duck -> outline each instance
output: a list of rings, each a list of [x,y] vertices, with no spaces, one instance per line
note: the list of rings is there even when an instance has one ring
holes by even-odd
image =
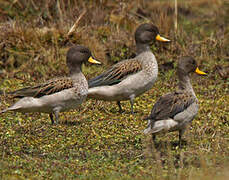
[[[11,94],[13,98],[22,98],[14,104],[8,108],[0,112],[0,114],[9,111],[13,111],[25,113],[28,112],[37,112],[48,113],[52,124],[58,124],[59,120],[59,113],[73,109],[80,105],[85,99],[87,95],[88,91],[88,84],[87,80],[82,72],[82,64],[88,62],[94,64],[102,64],[93,57],[91,51],[87,47],[80,45],[75,45],[69,49],[66,55],[66,63],[68,67],[69,71],[69,77],[62,77],[49,80],[45,82],[32,87],[28,87],[8,93]],[[55,115],[55,121],[53,120]]]
[[[88,84],[89,84],[88,97],[94,99],[108,101],[116,101],[119,108],[119,113],[123,112],[123,110],[120,101],[125,101],[129,100],[131,107],[131,113],[134,114],[133,106],[134,104],[134,99],[142,94],[152,88],[157,78],[158,74],[158,65],[156,59],[154,55],[150,49],[150,44],[156,40],[163,42],[168,42],[171,41],[161,36],[157,27],[151,23],[144,23],[139,26],[135,31],[136,53],[136,57],[129,59],[123,60],[115,64],[109,68],[104,72],[96,77],[89,79]]]
[[[154,142],[156,138],[156,134],[164,132],[164,133],[169,132],[175,131],[179,131],[179,144],[181,145],[182,140],[182,136],[184,133],[188,125],[190,124],[197,114],[199,109],[198,100],[193,89],[190,78],[190,73],[196,73],[199,75],[206,75],[206,73],[202,71],[198,68],[196,60],[190,56],[184,56],[179,59],[177,67],[177,74],[179,81],[177,90],[173,92],[168,93],[160,97],[156,102],[153,107],[149,116],[144,120],[148,120],[147,128],[144,130],[144,134],[151,134]]]

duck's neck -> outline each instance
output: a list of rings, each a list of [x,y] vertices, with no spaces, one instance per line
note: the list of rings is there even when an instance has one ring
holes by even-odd
[[[180,70],[179,69],[177,73],[179,81],[178,86],[180,90],[183,90],[191,92],[191,93],[196,97],[195,93],[193,89],[189,75],[185,73]]]
[[[75,78],[79,77],[80,74],[82,74],[81,67],[82,66],[78,67],[79,66],[75,67],[70,67],[69,69],[69,73],[70,77],[75,79]]]
[[[136,43],[137,55],[141,53],[146,51],[150,51],[150,48],[148,44],[145,44],[137,42],[138,43]]]

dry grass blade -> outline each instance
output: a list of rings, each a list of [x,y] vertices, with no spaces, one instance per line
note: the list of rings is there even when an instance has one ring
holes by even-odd
[[[177,20],[178,17],[178,13],[177,0],[175,0],[175,33],[177,31],[178,21],[177,23],[178,19]]]
[[[69,36],[70,35],[74,32],[80,21],[85,14],[86,12],[86,10],[84,10],[80,15],[77,20],[76,20],[74,24],[69,31],[67,35]]]

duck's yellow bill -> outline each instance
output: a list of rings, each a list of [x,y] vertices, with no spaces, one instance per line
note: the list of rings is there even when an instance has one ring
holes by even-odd
[[[96,60],[91,57],[88,59],[88,62],[95,64],[100,64],[102,63]]]
[[[197,74],[202,75],[208,75],[206,73],[200,70],[199,70],[198,66],[195,71]]]
[[[158,34],[156,37],[156,40],[164,42],[170,42],[170,40],[163,37]]]

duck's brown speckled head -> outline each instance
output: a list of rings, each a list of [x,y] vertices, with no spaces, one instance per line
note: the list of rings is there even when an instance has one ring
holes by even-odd
[[[136,43],[145,44],[149,44],[153,41],[156,40],[164,42],[168,42],[171,41],[167,39],[162,37],[159,35],[159,31],[157,27],[154,25],[150,23],[144,23],[146,24],[142,24],[136,29],[135,36]]]
[[[192,57],[188,56],[184,56],[183,58],[182,56],[178,62],[178,72],[183,73],[181,74],[188,75],[190,73],[195,72],[200,75],[205,75],[207,74],[199,70],[199,68],[198,68],[196,60]]]

